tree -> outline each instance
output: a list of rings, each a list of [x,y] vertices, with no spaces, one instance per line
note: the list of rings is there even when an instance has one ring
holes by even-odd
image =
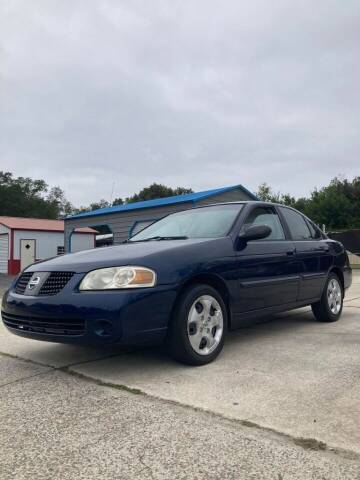
[[[118,198],[114,200],[112,205],[114,206],[119,205],[123,205],[124,203],[123,199],[122,198]]]
[[[296,199],[289,194],[282,194],[279,192],[275,193],[270,186],[266,183],[262,183],[258,188],[258,190],[256,194],[259,199],[263,201],[271,202],[276,203],[281,203],[285,205],[292,206],[296,203]]]
[[[326,225],[327,230],[336,230],[356,228],[360,228],[360,177],[356,177],[351,181],[338,177],[331,180],[329,185],[319,189],[314,189],[311,193],[309,198],[301,197],[297,199],[287,194],[274,193],[270,186],[265,183],[260,185],[257,194],[261,200],[279,203],[294,207],[312,219],[319,225]]]
[[[83,206],[77,209],[74,209],[74,214],[82,213],[92,211],[103,208],[106,208],[111,206],[110,202],[104,199],[99,200],[101,201],[95,202],[90,204],[90,206],[86,207]]]
[[[14,177],[11,172],[4,172],[0,171],[0,215],[27,217],[33,217],[53,219],[57,219],[64,213],[70,209],[70,204],[66,200],[62,191],[58,186],[52,189],[46,197],[48,186],[44,180],[34,179],[26,177]]]
[[[72,204],[65,198],[65,194],[61,188],[57,186],[50,189],[50,190],[46,198],[47,202],[54,208],[58,210],[58,217],[64,218],[65,217],[73,214],[75,210]]]
[[[275,194],[272,189],[268,184],[264,182],[264,183],[260,184],[256,193],[256,195],[260,200],[270,202],[279,203],[280,199],[280,193]]]
[[[336,177],[326,186],[320,189],[315,189],[311,192],[309,197],[296,198],[287,193],[274,192],[268,184],[263,183],[259,186],[257,195],[261,200],[284,204],[295,208],[311,218],[319,225],[325,224],[328,231],[355,228],[360,228],[360,176],[350,180],[340,177]],[[63,191],[58,185],[49,189],[45,181],[41,179],[32,179],[28,177],[16,177],[10,172],[0,171],[0,215],[9,216],[46,218],[51,219],[58,219],[76,213],[91,211],[112,206],[106,199],[91,203],[89,207],[74,208],[72,204],[67,200]],[[181,187],[173,188],[160,184],[155,183],[124,199],[118,198],[114,200],[113,205],[118,205],[184,194],[192,193],[191,189]]]
[[[130,197],[127,197],[124,201],[121,197],[114,200],[113,205],[121,205],[125,203],[131,203],[159,198],[168,197],[190,193],[194,192],[190,189],[182,187],[178,187],[174,189],[161,184],[154,183],[149,186],[144,188],[139,192]]]
[[[304,213],[313,219],[320,225],[325,224],[327,229],[339,229],[360,228],[360,177],[356,177],[350,182],[346,179],[335,177],[329,185],[319,190],[315,189],[311,193],[310,198],[304,203]]]

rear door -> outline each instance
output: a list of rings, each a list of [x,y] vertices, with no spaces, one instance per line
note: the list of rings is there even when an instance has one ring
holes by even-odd
[[[292,208],[286,207],[278,207],[287,224],[296,249],[296,257],[299,263],[300,284],[298,301],[305,301],[320,298],[325,282],[327,274],[332,262],[332,257],[326,240],[319,229],[311,223],[301,214]]]
[[[281,305],[289,304],[296,301],[298,290],[299,277],[295,263],[295,247],[289,237],[274,206],[261,206],[251,205],[243,224],[242,229],[252,225],[268,225],[272,231],[271,235],[265,239],[249,241],[238,250],[239,274],[239,291],[238,312],[248,312]]]

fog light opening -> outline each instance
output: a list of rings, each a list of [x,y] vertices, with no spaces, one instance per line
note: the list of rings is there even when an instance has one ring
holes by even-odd
[[[108,337],[112,336],[113,332],[113,326],[111,322],[104,320],[100,320],[95,323],[95,328],[94,330],[95,334],[101,337]]]

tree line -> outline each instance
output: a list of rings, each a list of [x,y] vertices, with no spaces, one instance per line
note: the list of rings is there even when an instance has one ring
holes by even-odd
[[[274,192],[268,184],[264,183],[260,185],[258,190],[257,195],[261,200],[274,202],[284,204],[292,207],[302,212],[320,226],[325,225],[327,231],[342,230],[360,228],[360,178],[359,176],[349,180],[345,178],[336,177],[326,186],[320,189],[314,189],[308,197],[295,198],[289,194],[283,194],[279,192]]]
[[[67,200],[63,190],[59,186],[49,187],[44,180],[25,177],[16,177],[10,172],[0,172],[0,216],[32,217],[36,218],[57,219],[74,214],[112,206],[182,194],[191,193],[193,189],[182,187],[173,188],[163,185],[154,183],[129,197],[117,198],[111,203],[103,199],[88,206],[75,207]],[[324,224],[328,230],[343,230],[353,228],[360,228],[360,176],[349,179],[336,177],[326,186],[320,189],[314,189],[308,197],[295,198],[289,194],[277,193],[266,183],[261,184],[256,193],[259,199],[283,204],[294,207],[312,219],[320,226]]]
[[[181,187],[173,188],[156,183],[144,188],[130,197],[121,198],[117,198],[112,202],[102,199],[87,206],[76,207],[69,202],[66,198],[63,190],[58,186],[50,188],[44,180],[34,179],[27,177],[16,177],[10,172],[6,172],[0,171],[0,216],[10,216],[30,218],[58,219],[75,214],[112,206],[171,196],[184,194],[194,192],[189,188],[185,188]]]

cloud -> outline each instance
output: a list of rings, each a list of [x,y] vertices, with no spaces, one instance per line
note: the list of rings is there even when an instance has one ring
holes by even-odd
[[[360,174],[360,63],[360,2],[348,0],[346,9],[337,1],[271,2],[258,0],[250,2],[200,0],[196,2],[81,0],[66,2],[58,0],[30,2],[14,0],[0,5],[0,168],[21,175],[45,178],[48,183],[63,186],[69,199],[78,205],[110,197],[113,181],[116,196],[127,196],[154,181],[174,186],[191,186],[194,191],[241,182],[253,191],[264,180],[276,189],[298,195],[306,194],[315,186],[322,186],[340,172],[350,177]]]

